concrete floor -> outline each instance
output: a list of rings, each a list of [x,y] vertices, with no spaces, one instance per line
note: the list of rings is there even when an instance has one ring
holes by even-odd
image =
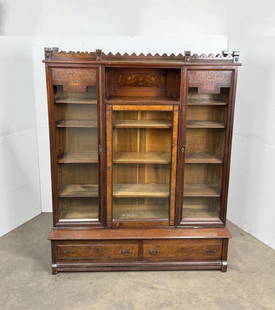
[[[80,310],[93,309],[101,310],[166,309],[194,309],[213,310],[220,309],[224,310],[275,309],[275,251],[265,245],[232,224],[228,225],[233,235],[233,239],[230,243],[229,258],[229,268],[227,273],[215,271],[129,272],[62,273],[55,276],[51,275],[50,263],[50,244],[47,237],[51,224],[51,214],[42,214],[13,231],[0,238],[0,310],[45,309],[49,310],[60,309]]]

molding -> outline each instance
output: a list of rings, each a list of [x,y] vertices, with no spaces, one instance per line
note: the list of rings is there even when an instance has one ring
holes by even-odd
[[[182,53],[175,55],[174,53],[170,54],[165,53],[161,55],[157,53],[152,55],[151,53],[145,54],[142,53],[138,54],[134,53],[130,54],[126,53],[122,54],[118,53],[114,54],[110,52],[106,54],[100,49],[96,49],[94,52],[82,51],[59,51],[59,48],[55,47],[50,48],[44,48],[45,57],[45,61],[70,61],[74,60],[93,61],[99,62],[100,61],[127,61],[131,60],[140,61],[172,61],[170,62],[176,61],[184,63],[207,63],[211,64],[216,63],[238,63],[239,59],[240,53],[239,51],[222,51],[222,53],[216,55],[211,53],[207,55],[205,54],[192,54],[191,51],[185,51],[182,55]]]

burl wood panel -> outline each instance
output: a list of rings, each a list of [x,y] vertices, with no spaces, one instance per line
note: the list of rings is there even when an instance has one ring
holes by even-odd
[[[121,259],[130,259],[137,258],[138,254],[138,243],[134,241],[127,242],[125,241],[120,242],[114,241],[97,242],[89,241],[90,242],[81,241],[75,242],[67,241],[56,245],[57,260],[73,260],[77,259],[86,260],[102,260],[107,261]]]
[[[143,253],[144,259],[149,260],[180,260],[185,261],[198,260],[196,261],[221,259],[222,249],[222,239],[203,239],[205,240],[197,239],[192,240],[145,240],[143,247]]]
[[[188,71],[188,86],[191,87],[197,87],[198,89],[198,93],[212,94],[216,94],[220,93],[220,88],[225,87],[231,87],[232,81],[232,71],[207,70],[192,70]]]
[[[96,85],[97,77],[97,70],[95,69],[85,69],[53,68],[52,71],[52,80],[54,85],[62,85],[63,87],[63,91],[66,92],[82,92],[86,91],[87,86],[92,86]]]

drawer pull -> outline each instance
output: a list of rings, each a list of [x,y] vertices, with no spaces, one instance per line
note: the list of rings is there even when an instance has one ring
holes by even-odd
[[[149,252],[150,254],[155,256],[160,254],[160,250],[156,249],[150,249]]]
[[[128,248],[124,249],[121,251],[121,253],[122,255],[127,256],[131,255],[132,254],[132,250]]]
[[[63,253],[66,254],[73,254],[74,252],[74,250],[70,249],[66,250],[63,250]]]
[[[212,255],[216,254],[217,250],[213,248],[209,248],[211,249],[207,249],[206,252],[208,255]]]

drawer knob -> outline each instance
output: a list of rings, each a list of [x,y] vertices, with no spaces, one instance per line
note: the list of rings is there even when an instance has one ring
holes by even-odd
[[[124,249],[121,251],[121,253],[122,255],[127,256],[131,255],[132,254],[132,250],[128,248]]]
[[[206,252],[208,255],[212,255],[216,254],[217,250],[213,248],[209,248],[211,249],[207,249]]]
[[[155,256],[160,254],[160,250],[156,249],[150,249],[149,252],[150,254]]]
[[[73,254],[74,252],[74,250],[70,249],[66,250],[63,250],[63,253],[66,254]]]

